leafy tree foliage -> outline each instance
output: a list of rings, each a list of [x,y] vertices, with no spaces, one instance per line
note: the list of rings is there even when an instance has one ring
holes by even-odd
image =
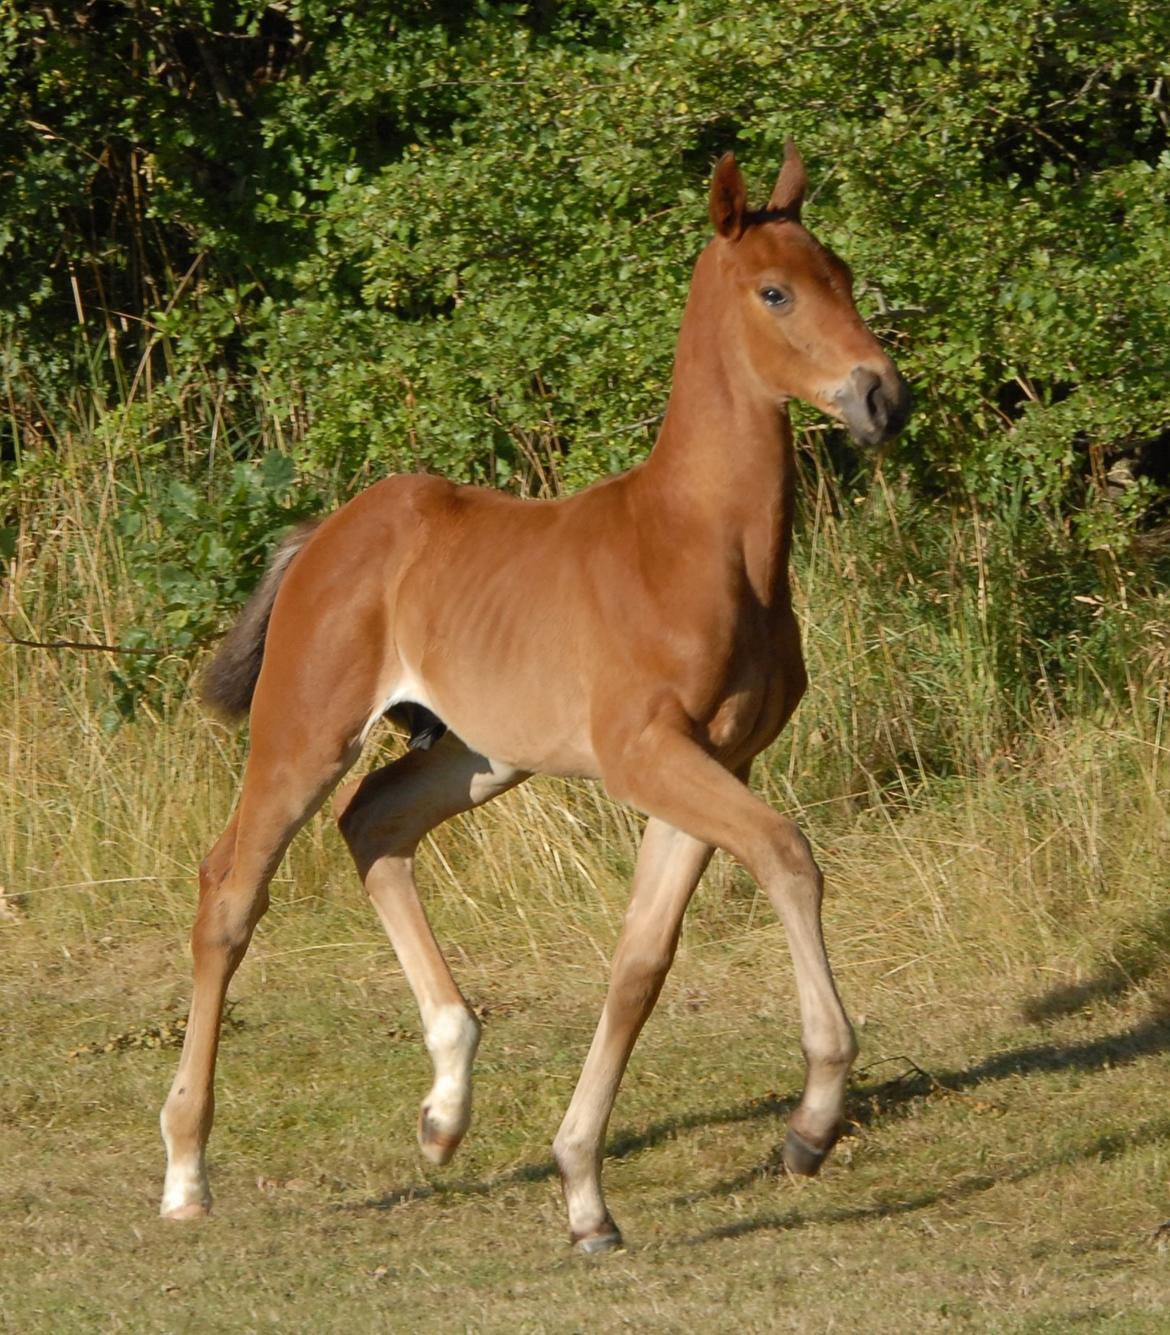
[[[275,379],[280,397],[308,404],[308,454],[357,466],[423,463],[505,482],[543,458],[576,484],[638,452],[665,393],[671,343],[690,260],[704,238],[703,186],[714,153],[737,147],[762,192],[787,132],[798,136],[817,178],[816,225],[864,274],[867,311],[903,349],[927,410],[905,448],[925,476],[957,472],[982,491],[1023,480],[1033,500],[1058,505],[1081,455],[1166,427],[1167,236],[1168,11],[1152,1],[832,4],[802,0],[746,16],[712,0],[684,5],[617,0],[537,5],[162,3],[91,0],[84,5],[22,4],[4,18],[0,60],[7,187],[1,213],[8,395],[35,408],[54,402],[53,374],[65,374],[61,335],[104,334],[124,369],[148,346],[175,339],[180,361]]]
[[[1160,0],[803,0],[744,9],[715,0],[535,0],[530,5],[384,0],[358,5],[311,0],[86,0],[76,5],[18,0],[0,11],[0,355],[8,416],[0,461],[10,489],[46,460],[79,417],[97,420],[108,451],[133,453],[138,496],[163,494],[172,475],[211,480],[229,509],[244,467],[276,447],[329,496],[387,469],[425,467],[526,492],[578,486],[640,457],[652,440],[669,385],[673,342],[693,258],[706,239],[705,185],[716,154],[734,148],[763,199],[789,133],[801,144],[815,187],[808,217],[861,275],[860,304],[914,382],[919,412],[892,454],[920,500],[955,498],[1007,516],[1043,556],[1056,543],[1121,559],[1164,505],[1170,420],[1170,139],[1170,9]],[[854,458],[842,436],[825,433],[838,462]],[[167,478],[140,486],[143,465]]]

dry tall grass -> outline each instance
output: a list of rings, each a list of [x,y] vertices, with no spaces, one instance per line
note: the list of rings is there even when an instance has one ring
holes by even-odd
[[[787,736],[757,765],[756,784],[809,830],[829,874],[843,968],[864,960],[894,979],[914,960],[928,987],[941,972],[980,978],[986,972],[1074,974],[1132,954],[1162,909],[1168,817],[1167,642],[1156,602],[1113,612],[1131,637],[1131,655],[1111,681],[1051,683],[1046,676],[1023,707],[1000,688],[995,600],[1008,595],[969,575],[986,544],[973,522],[959,523],[927,552],[920,535],[904,533],[906,504],[882,483],[848,514],[820,473],[809,490],[795,571],[812,686]],[[186,932],[196,865],[227,817],[243,754],[243,740],[203,717],[188,697],[171,699],[164,718],[146,708],[136,722],[111,729],[107,704],[109,654],[1,647],[3,782],[0,792],[0,878],[23,913],[66,937],[147,927]],[[639,824],[590,786],[539,780],[429,838],[424,876],[440,928],[461,941],[538,963],[607,955],[620,920]],[[110,523],[119,501],[113,468],[94,469],[63,467],[28,520],[4,595],[6,625],[20,636],[116,643],[145,616],[134,582],[134,559]],[[329,906],[355,908],[354,879],[324,816],[300,837],[277,884],[276,903],[304,905],[306,933],[339,931]],[[771,922],[744,876],[718,860],[692,913],[687,940],[727,939]]]

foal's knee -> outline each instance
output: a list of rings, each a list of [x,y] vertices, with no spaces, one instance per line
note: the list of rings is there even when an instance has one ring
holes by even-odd
[[[823,891],[823,878],[807,838],[794,821],[787,817],[777,814],[768,832],[767,849],[770,877],[782,878],[793,891],[810,900],[815,907],[819,907]]]
[[[231,856],[217,844],[199,864],[198,872],[199,892],[201,900],[221,887],[231,867]]]
[[[199,895],[202,898],[217,888],[222,882],[225,870],[217,866],[214,857],[210,854],[201,861],[198,870]]]
[[[254,928],[269,906],[269,894],[264,886],[251,895],[225,894],[220,886],[217,893],[204,895],[191,934],[192,951],[197,962],[202,958],[224,954],[237,963],[247,948]]]
[[[233,878],[233,857],[231,848],[222,839],[201,862],[199,869],[199,904],[191,934],[191,947],[196,958],[225,951],[234,958],[246,949],[255,925],[267,910],[270,902],[266,879],[261,879],[258,884],[246,879]]]

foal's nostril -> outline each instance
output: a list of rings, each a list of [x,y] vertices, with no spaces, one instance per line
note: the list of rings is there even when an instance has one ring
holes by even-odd
[[[906,383],[896,371],[884,378],[869,367],[858,366],[837,398],[843,416],[853,435],[861,444],[874,445],[890,438],[901,430],[909,414],[909,392]]]
[[[875,376],[873,382],[865,393],[865,404],[871,422],[874,427],[881,428],[886,424],[888,416],[888,408],[881,381]]]
[[[890,401],[886,425],[891,435],[896,434],[901,431],[910,417],[912,405],[912,396],[908,383],[899,373],[896,380],[896,392]]]

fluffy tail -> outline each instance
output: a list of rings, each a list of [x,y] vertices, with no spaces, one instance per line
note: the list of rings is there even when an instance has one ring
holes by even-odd
[[[259,584],[237,619],[225,635],[218,650],[202,675],[199,694],[204,704],[228,720],[242,719],[248,713],[261,667],[269,619],[278,590],[289,565],[321,521],[315,520],[301,525],[278,546]]]

